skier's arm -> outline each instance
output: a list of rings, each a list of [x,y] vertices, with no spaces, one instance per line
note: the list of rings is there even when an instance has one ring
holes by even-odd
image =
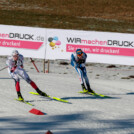
[[[86,64],[87,55],[85,52],[85,62]]]
[[[24,57],[22,55],[22,63],[21,67],[24,68],[24,64],[23,66],[24,62]]]
[[[14,72],[17,66],[13,63],[11,58],[8,58],[6,62],[6,64],[9,68],[11,72]]]
[[[81,63],[80,64],[80,68],[84,68],[85,66],[86,61],[87,57],[87,55],[88,54],[84,53],[84,59],[80,61]]]
[[[24,63],[24,59],[23,55],[19,55],[19,63],[18,63],[21,68],[24,68],[23,63]]]
[[[78,63],[77,63],[73,54],[71,56],[71,65],[76,68],[78,67]]]

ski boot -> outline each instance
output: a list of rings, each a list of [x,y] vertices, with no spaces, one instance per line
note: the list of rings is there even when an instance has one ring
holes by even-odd
[[[48,97],[48,95],[44,92],[40,91],[42,90],[36,89],[37,93],[42,96]]]
[[[17,92],[18,96],[18,100],[23,101],[24,101],[24,100],[20,92]]]
[[[95,93],[90,87],[88,84],[87,87],[88,92],[93,93]]]
[[[85,86],[84,83],[82,85],[81,83],[82,89],[84,92],[88,92],[88,91]]]

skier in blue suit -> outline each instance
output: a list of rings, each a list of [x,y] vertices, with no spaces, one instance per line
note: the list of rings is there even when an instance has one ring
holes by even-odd
[[[71,64],[76,70],[80,77],[81,84],[83,91],[88,92],[94,93],[94,91],[90,88],[89,79],[88,80],[85,64],[87,56],[88,55],[81,50],[82,49],[77,49],[76,52],[71,55]],[[84,80],[86,84],[86,85],[85,87]]]

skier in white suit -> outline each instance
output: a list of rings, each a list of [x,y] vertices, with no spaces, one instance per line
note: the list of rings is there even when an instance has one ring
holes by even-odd
[[[9,57],[8,58],[6,62],[6,63],[8,67],[8,72],[11,77],[11,78],[15,80],[15,84],[16,90],[18,97],[18,99],[23,101],[24,100],[21,94],[20,89],[20,80],[19,76],[21,77],[35,89],[37,93],[38,93],[43,96],[47,96],[47,94],[41,91],[37,86],[30,78],[26,72],[23,67],[23,62],[24,60],[23,55],[19,54],[20,53],[16,50],[13,50],[12,55]]]

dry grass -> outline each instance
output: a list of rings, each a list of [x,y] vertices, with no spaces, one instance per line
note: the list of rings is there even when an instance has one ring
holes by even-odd
[[[43,27],[50,28],[57,28],[72,29],[91,30],[102,31],[121,32],[134,33],[134,0],[117,0],[119,1],[113,0],[66,0],[9,0],[1,0],[0,5],[0,24],[16,25],[31,26]]]

